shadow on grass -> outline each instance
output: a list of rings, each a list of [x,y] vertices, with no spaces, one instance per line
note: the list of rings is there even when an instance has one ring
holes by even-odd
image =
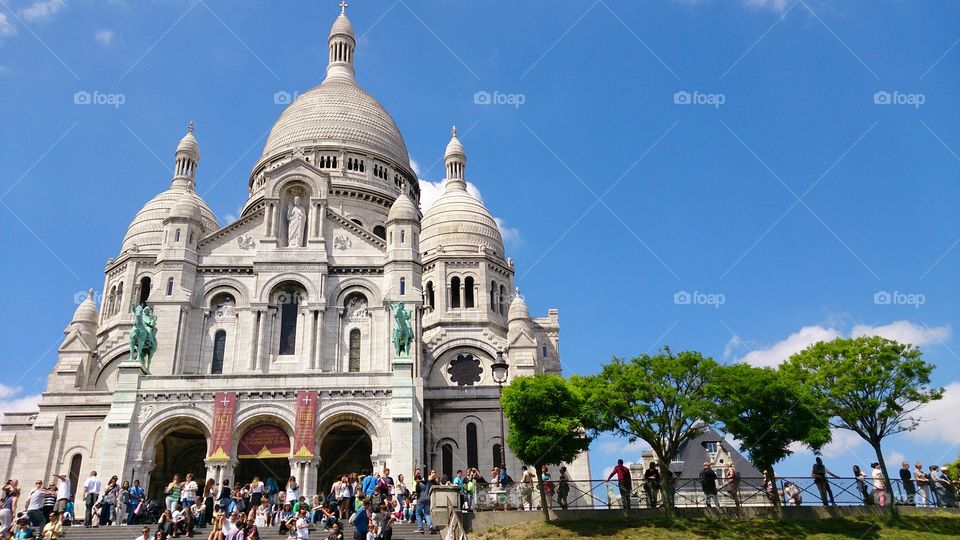
[[[907,516],[894,523],[882,517],[857,517],[780,521],[769,519],[735,520],[725,520],[721,518],[681,518],[671,521],[663,519],[592,521],[565,520],[552,522],[552,526],[565,530],[578,537],[593,537],[618,536],[629,531],[631,536],[655,538],[668,531],[674,535],[710,538],[802,538],[813,535],[827,535],[838,538],[865,539],[878,539],[882,537],[897,537],[910,538],[919,533],[948,537],[960,537],[960,517],[945,515],[929,515],[925,516]]]

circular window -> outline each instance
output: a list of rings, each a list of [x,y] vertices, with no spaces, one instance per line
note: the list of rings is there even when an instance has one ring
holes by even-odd
[[[450,363],[446,371],[450,375],[451,381],[455,383],[459,386],[471,386],[480,381],[483,370],[481,366],[480,360],[471,354],[458,354]]]

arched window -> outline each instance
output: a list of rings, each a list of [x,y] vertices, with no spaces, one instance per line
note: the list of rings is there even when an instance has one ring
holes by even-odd
[[[401,230],[400,233],[400,244],[404,244],[405,242],[405,230]]]
[[[359,372],[360,370],[361,333],[359,329],[354,329],[350,331],[349,338],[349,359],[348,372]]]
[[[542,347],[542,355],[543,357],[547,357],[548,356],[547,347],[548,346],[544,345]]]
[[[226,333],[224,330],[220,330],[215,333],[214,340],[213,354],[211,366],[211,374],[222,374],[223,370],[223,364],[226,341]]]
[[[507,308],[506,295],[506,289],[502,284],[499,289],[499,308],[500,314],[505,316]]]
[[[498,312],[497,303],[497,286],[495,281],[492,281],[490,285],[490,302],[489,304],[490,310],[496,313]]]
[[[386,231],[384,227],[380,225],[374,227],[373,231],[374,235],[378,236],[380,238],[385,240],[386,238]]]
[[[140,286],[138,302],[139,305],[145,305],[149,297],[151,285],[151,279],[148,277],[143,277],[140,282]]]
[[[299,294],[294,290],[285,290],[278,297],[278,302],[280,305],[280,334],[279,355],[291,355],[296,353],[297,321],[299,313]]]
[[[434,309],[434,300],[435,296],[433,282],[428,282],[426,286],[426,301],[427,305],[430,309]]]
[[[493,466],[498,467],[502,467],[503,465],[502,461],[503,461],[501,446],[500,444],[494,444],[492,448],[492,460]]]
[[[119,312],[121,308],[124,288],[124,283],[121,281],[118,285],[116,295],[114,300],[115,302],[113,310],[115,314]]]
[[[106,302],[105,312],[108,317],[113,316],[116,300],[116,286],[112,286]]]
[[[191,245],[193,244],[193,231],[190,231],[188,235],[188,244]]]
[[[474,308],[474,281],[473,277],[466,277],[464,283],[464,288],[465,308]]]
[[[456,309],[460,308],[460,277],[454,277],[451,279],[450,296],[450,306],[452,309]]]
[[[174,279],[172,278],[168,278],[166,289],[166,295],[168,296],[172,296],[173,292],[174,283]]]
[[[479,468],[477,452],[478,452],[477,431],[477,427],[475,423],[472,422],[467,424],[466,429],[467,461],[467,466],[471,468]]]
[[[75,495],[80,477],[82,460],[82,456],[78,453],[71,458],[71,463],[69,471],[69,477],[71,489],[70,497]]]
[[[405,278],[401,277],[399,282],[400,296],[405,295]]]
[[[181,232],[179,228],[175,230],[175,242],[179,243]]]
[[[441,474],[445,476],[449,479],[452,479],[453,475],[453,447],[449,444],[444,444],[441,448]]]

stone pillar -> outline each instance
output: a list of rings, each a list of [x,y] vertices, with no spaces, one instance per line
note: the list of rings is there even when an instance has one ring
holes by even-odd
[[[145,493],[148,493],[149,486],[152,478],[152,474],[156,466],[155,462],[151,460],[145,460],[140,463],[137,473],[139,475],[134,479],[139,479],[141,483],[141,487],[143,488]]]
[[[251,310],[251,326],[252,330],[250,334],[250,351],[249,370],[255,372],[259,363],[261,339],[263,320],[263,309]]]
[[[319,463],[319,458],[306,459],[302,458],[291,458],[291,471],[294,470],[293,464],[296,459],[296,469],[300,472],[297,476],[299,484],[301,487],[301,494],[310,497],[318,493],[318,486],[317,467]]]
[[[110,410],[105,418],[101,438],[101,448],[97,470],[103,471],[105,476],[108,471],[115,471],[109,474],[122,474],[129,469],[132,457],[127,454],[131,437],[130,425],[133,421],[140,378],[145,373],[139,361],[128,360],[121,363],[118,367],[117,381]]]

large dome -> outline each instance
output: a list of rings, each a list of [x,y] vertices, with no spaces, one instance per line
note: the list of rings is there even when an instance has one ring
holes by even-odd
[[[409,168],[409,158],[403,138],[393,119],[380,103],[351,80],[344,78],[329,79],[296,98],[281,115],[271,130],[264,147],[263,158],[296,147],[321,144],[328,144],[366,150],[392,160],[405,168]]]
[[[478,253],[481,246],[503,258],[504,252],[502,236],[493,217],[480,201],[467,192],[465,182],[447,180],[444,192],[423,216],[420,242],[421,250],[424,255],[434,255],[441,245],[444,253]]]
[[[176,185],[157,195],[145,205],[137,214],[129,226],[122,243],[121,254],[134,246],[140,251],[158,251],[163,240],[163,221],[170,214],[170,210],[183,199],[189,199],[200,211],[200,220],[205,232],[211,232],[219,228],[215,216],[201,197],[192,188]]]

